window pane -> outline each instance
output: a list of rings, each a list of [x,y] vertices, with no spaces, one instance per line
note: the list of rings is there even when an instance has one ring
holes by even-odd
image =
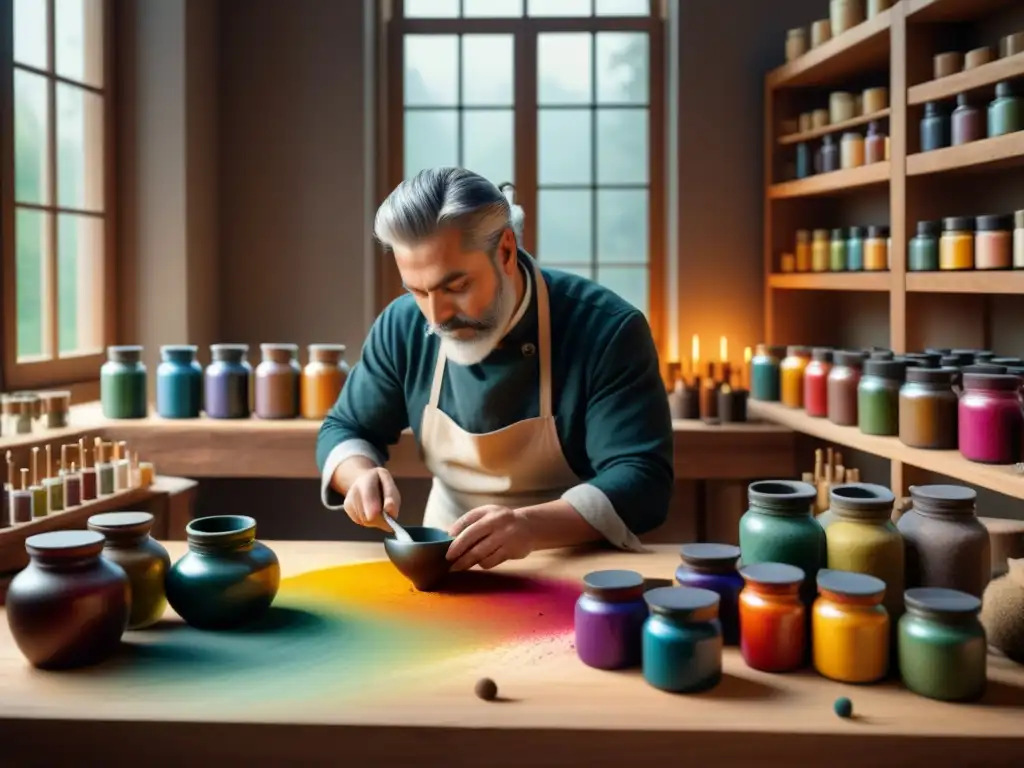
[[[57,74],[97,87],[103,87],[103,0],[55,0],[55,57]]]
[[[43,70],[48,69],[47,16],[47,0],[14,0],[13,10],[14,24],[14,61]]]
[[[651,14],[650,0],[596,0],[596,15],[601,16],[646,16]]]
[[[588,189],[580,190],[562,190],[540,189],[537,196],[538,216],[538,257],[545,265],[555,264],[592,263],[592,191]]]
[[[646,109],[599,109],[597,116],[597,175],[599,184],[646,184],[648,177],[648,115]]]
[[[471,110],[463,112],[463,149],[461,165],[483,176],[496,184],[511,180],[514,174],[514,114],[512,109],[505,110]]]
[[[103,348],[103,318],[101,309],[103,305],[103,220],[98,217],[64,214],[59,214],[58,219],[58,321],[59,351],[61,355],[95,353]]]
[[[523,0],[463,0],[463,13],[465,17],[520,17],[523,13]]]
[[[635,190],[609,190],[603,189],[598,191],[597,205],[598,239],[598,262],[629,262],[646,263],[648,259],[648,193],[647,189]]]
[[[593,102],[591,75],[592,35],[588,33],[540,33],[537,42],[538,104],[588,104]]]
[[[49,204],[52,199],[49,185],[48,136],[51,129],[47,93],[47,78],[15,69],[14,74],[15,150],[15,197],[18,202]]]
[[[512,106],[514,102],[513,85],[514,52],[512,35],[464,35],[462,42],[462,75],[463,81],[462,104],[472,106]]]
[[[407,179],[425,168],[458,165],[458,149],[457,110],[406,110],[404,125],[404,175]]]
[[[567,185],[590,184],[592,179],[591,158],[591,113],[589,109],[539,109],[538,114],[538,178],[540,185]]]
[[[648,103],[649,70],[648,35],[644,33],[609,32],[597,34],[596,49],[597,63],[597,102],[602,103],[619,103],[644,104]]]
[[[455,106],[458,100],[458,37],[454,35],[405,35],[404,40],[404,97],[406,105],[441,106]]]
[[[459,0],[404,0],[404,16],[408,18],[453,18],[459,16]]]
[[[590,266],[582,267],[556,266],[552,267],[546,264],[545,263],[544,268],[553,269],[572,274],[574,274],[587,279],[593,280],[593,272]]]
[[[635,307],[646,314],[649,308],[649,273],[647,267],[599,267],[597,275],[597,282],[612,290]]]
[[[49,214],[33,210],[17,209],[15,222],[16,254],[17,353],[18,359],[49,356],[49,325],[46,311],[49,279],[47,268],[47,256],[50,251],[49,224]]]
[[[539,17],[555,17],[590,16],[592,12],[592,0],[528,0],[528,15]]]
[[[101,97],[94,93],[75,86],[58,83],[56,92],[58,155],[58,204],[63,207],[97,211],[103,211],[104,156],[103,127],[103,102]]]

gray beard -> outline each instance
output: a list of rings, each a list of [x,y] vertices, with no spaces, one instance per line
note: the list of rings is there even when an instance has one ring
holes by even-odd
[[[498,270],[500,285],[497,295],[485,313],[485,321],[490,327],[486,330],[477,331],[476,337],[470,340],[462,340],[455,338],[447,332],[433,329],[439,336],[442,349],[449,360],[459,365],[468,366],[478,364],[488,357],[501,341],[508,329],[508,325],[515,311],[515,294],[514,281]]]

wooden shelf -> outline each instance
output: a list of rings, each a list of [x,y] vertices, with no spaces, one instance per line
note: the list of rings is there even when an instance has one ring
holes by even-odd
[[[795,290],[826,290],[887,292],[890,288],[890,272],[839,272],[817,273],[776,273],[769,276],[769,284],[772,289]]]
[[[1024,474],[1019,474],[1013,465],[989,465],[973,463],[962,457],[958,451],[931,451],[908,447],[894,437],[879,437],[862,434],[856,427],[837,426],[826,419],[808,416],[803,410],[792,409],[777,403],[749,402],[748,409],[751,414],[823,440],[947,476],[968,484],[992,490],[1019,499],[1024,499]]]
[[[909,21],[916,22],[947,22],[968,21],[981,18],[1003,8],[1008,7],[1019,0],[903,0],[907,3],[905,12]]]
[[[875,185],[888,184],[892,167],[889,160],[855,168],[813,175],[807,178],[774,184],[769,188],[768,195],[770,199],[780,199],[828,195]]]
[[[926,82],[909,88],[907,100],[909,105],[916,105],[936,101],[955,98],[958,94],[993,88],[995,83],[1024,76],[1024,52],[1012,56],[996,60],[973,69],[953,74],[939,79]]]
[[[792,61],[773,70],[767,77],[768,87],[804,87],[832,83],[852,74],[860,73],[871,68],[885,65],[889,59],[889,34],[892,21],[892,9],[888,9],[874,17],[861,23]]]
[[[972,294],[1011,294],[1024,295],[1024,270],[1009,271],[1005,270],[984,271],[907,272],[906,277],[906,290],[910,292]]]
[[[906,172],[908,176],[919,176],[950,172],[963,172],[988,171],[1024,165],[1024,131],[1019,131],[1014,133],[980,140],[961,145],[907,155]]]
[[[787,135],[779,137],[778,141],[779,145],[789,145],[811,140],[830,134],[841,132],[867,124],[873,121],[888,119],[891,113],[891,109],[887,108],[871,114],[863,115],[819,128]]]

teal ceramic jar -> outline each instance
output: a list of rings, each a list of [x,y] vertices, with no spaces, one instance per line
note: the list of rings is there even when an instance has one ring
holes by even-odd
[[[985,691],[987,675],[987,644],[985,631],[978,618],[982,600],[972,595],[944,588],[915,588],[905,592],[906,613],[900,618],[898,630],[898,648],[900,672],[904,683],[908,689],[922,696],[945,701],[968,701],[980,698]]]
[[[160,348],[162,361],[157,368],[156,377],[156,390],[157,412],[163,418],[173,419],[198,418],[202,409],[203,370],[196,358],[198,348],[194,345],[165,345]]]
[[[124,419],[145,418],[147,414],[147,369],[141,359],[143,348],[137,345],[109,346],[107,352],[107,360],[100,369],[101,409],[104,417],[114,419]]]
[[[935,221],[918,221],[916,229],[916,235],[911,239],[909,245],[907,270],[912,271],[937,271],[939,267],[939,238],[941,231],[941,222]]]
[[[710,590],[686,587],[661,587],[645,592],[645,598],[650,614],[644,623],[642,642],[642,667],[645,680],[654,687],[667,691],[681,693],[707,690],[721,682],[723,638],[718,616],[719,594]]]
[[[899,432],[899,391],[904,381],[907,365],[906,361],[890,359],[886,360],[868,359],[863,366],[863,374],[858,385],[858,394],[857,409],[859,430],[866,435],[897,436]]]
[[[781,361],[785,356],[785,347],[757,344],[755,355],[751,358],[751,391],[750,395],[752,399],[767,402],[777,402],[780,398],[780,367]]]
[[[849,230],[846,253],[847,257],[847,271],[862,271],[864,267],[864,237],[865,231],[863,227],[859,226],[851,226]]]
[[[276,596],[280,581],[280,568],[277,556],[271,549],[256,540],[256,521],[251,517],[239,515],[225,515],[195,519],[186,528],[189,551],[172,566],[167,576],[166,591],[168,601],[177,614],[190,625],[203,629],[231,629],[257,620],[265,614]]]
[[[1004,81],[996,84],[994,100],[990,104],[988,110],[988,137],[994,137],[1024,130],[1024,100],[1015,94],[1011,83]]]
[[[756,481],[748,487],[748,510],[739,521],[739,541],[743,566],[761,563],[782,563],[795,566],[803,570],[806,577],[801,592],[807,604],[811,604],[816,597],[816,577],[819,569],[825,566],[826,550],[825,532],[812,515],[812,504],[817,496],[817,490],[808,483],[784,480]]]

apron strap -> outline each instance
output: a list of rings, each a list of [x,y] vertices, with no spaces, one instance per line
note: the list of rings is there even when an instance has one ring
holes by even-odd
[[[429,402],[429,406],[433,408],[438,408],[439,398],[444,376],[446,360],[446,355],[440,339],[438,339],[439,344]]]

